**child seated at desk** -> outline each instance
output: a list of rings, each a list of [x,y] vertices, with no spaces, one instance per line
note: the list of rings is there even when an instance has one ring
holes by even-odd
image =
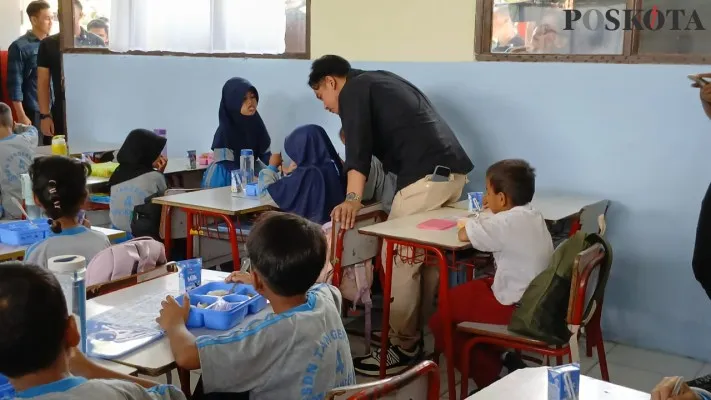
[[[68,399],[133,399],[137,400],[160,399],[185,399],[185,395],[176,388],[114,372],[92,362],[76,348],[80,342],[80,334],[74,317],[70,316],[65,298],[59,283],[52,273],[35,265],[12,262],[1,265],[0,271],[0,374],[9,378],[18,398],[47,399],[57,400]]]
[[[260,197],[263,203],[275,205],[282,211],[294,213],[319,224],[323,224],[330,221],[330,213],[333,208],[344,201],[346,188],[345,175],[337,153],[324,129],[317,125],[306,125],[296,129],[285,139],[284,150],[292,160],[292,166],[286,169],[287,176],[281,178],[279,171],[282,162],[280,154],[272,154],[269,167],[260,171],[259,179],[262,187]]]
[[[62,156],[48,156],[35,159],[29,170],[35,203],[39,205],[50,219],[51,229],[50,236],[32,245],[26,250],[25,257],[26,261],[46,268],[48,259],[56,256],[69,255],[79,255],[86,258],[87,264],[98,253],[111,245],[109,239],[105,234],[90,229],[90,222],[79,215],[87,197],[86,183],[87,169],[85,165],[77,160]]]
[[[111,194],[110,201],[110,219],[114,227],[132,234],[132,222],[135,207],[144,204],[149,197],[163,194],[167,189],[167,182],[162,172],[167,165],[167,161],[161,154],[166,144],[166,138],[146,129],[137,129],[130,132],[126,138],[117,155],[118,166],[109,180]],[[142,232],[136,232],[135,236],[154,235],[158,231],[160,222],[160,207],[152,208],[157,215],[145,219],[154,222]]]
[[[0,169],[0,219],[21,219],[22,213],[18,206],[13,201],[13,197],[21,202],[23,198],[22,191],[21,175],[27,172],[28,167],[33,161],[38,140],[38,133],[35,127],[14,123],[10,107],[4,103],[0,102],[0,159],[3,165]]]
[[[327,284],[314,285],[326,261],[326,240],[320,227],[294,214],[272,212],[267,214],[253,227],[246,244],[252,263],[251,273],[234,272],[226,281],[248,283],[270,301],[273,312],[261,320],[254,320],[244,327],[223,335],[194,337],[185,327],[190,302],[183,300],[183,308],[170,296],[164,301],[158,322],[166,332],[177,365],[188,370],[202,369],[202,390],[206,393],[248,393],[251,400],[273,399],[324,398],[325,393],[336,387],[356,384],[348,338],[340,317],[341,295],[337,289]],[[196,392],[200,393],[200,383]]]
[[[493,279],[478,279],[450,289],[450,303],[452,323],[471,322],[505,325],[509,323],[517,303],[533,279],[548,267],[553,251],[552,239],[542,214],[529,206],[535,192],[535,171],[525,160],[501,160],[488,168],[486,175],[486,192],[483,199],[484,205],[491,212],[482,212],[469,219],[458,233],[460,241],[469,241],[476,250],[492,253],[496,264],[496,271]],[[498,377],[502,367],[501,352],[496,349],[477,346],[472,360],[477,364],[471,366],[472,376],[479,389],[486,387]],[[444,349],[443,341],[452,339],[443,337],[441,317],[438,311],[428,323],[434,335],[436,349]],[[461,354],[463,341],[455,332],[454,355]],[[455,366],[459,363],[455,358]]]

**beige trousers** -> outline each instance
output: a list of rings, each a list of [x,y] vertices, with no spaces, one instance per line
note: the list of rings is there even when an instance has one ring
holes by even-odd
[[[411,248],[399,248],[396,245],[393,263],[390,315],[389,321],[390,327],[389,337],[392,344],[408,349],[412,348],[420,340],[422,327],[428,316],[434,312],[434,299],[437,292],[439,273],[438,268],[422,268],[423,252],[419,251],[413,258]],[[396,192],[388,219],[393,219],[437,209],[459,200],[467,180],[466,175],[452,174],[448,182],[433,182],[430,175]],[[382,253],[382,259],[385,260],[385,247]]]

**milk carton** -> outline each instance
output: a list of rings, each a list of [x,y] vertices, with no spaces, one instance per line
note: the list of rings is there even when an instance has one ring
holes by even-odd
[[[201,285],[201,280],[202,258],[181,261],[177,261],[179,281],[179,291],[181,294],[194,289]]]
[[[548,400],[578,400],[579,396],[580,372],[579,364],[578,363],[548,368]]]

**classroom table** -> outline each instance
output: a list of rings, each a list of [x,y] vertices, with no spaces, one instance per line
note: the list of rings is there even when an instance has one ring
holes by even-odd
[[[131,299],[139,298],[148,294],[170,291],[175,295],[179,295],[179,279],[177,274],[173,273],[95,298],[87,301],[87,318],[92,318],[115,307],[120,307]],[[172,371],[176,366],[168,339],[164,337],[113,361],[137,369],[140,374],[156,377]],[[206,270],[202,270],[202,283],[224,280],[228,273]],[[259,313],[248,317],[245,321],[233,329],[238,329],[254,318],[262,318],[272,310],[269,306]],[[225,332],[203,329],[190,330],[197,336],[206,334],[217,335]],[[184,390],[190,391],[189,378],[187,383],[180,380]],[[158,317],[160,305],[156,305],[156,317]]]
[[[548,394],[547,367],[529,368],[517,370],[479,392],[467,398],[467,400],[489,400],[512,399],[541,400],[548,400]],[[639,391],[602,381],[586,376],[581,375],[579,398],[585,400],[649,400],[651,395]]]
[[[203,165],[197,164],[195,169],[189,168],[189,161],[187,157],[182,158],[178,157],[176,158],[170,158],[163,173],[166,175],[170,175],[177,174],[200,171],[204,171],[207,167],[207,165]],[[87,178],[87,186],[97,185],[109,182],[109,177],[99,177],[91,176]]]
[[[543,191],[535,194],[531,204],[533,208],[541,212],[544,218],[548,221],[554,222],[564,220],[570,218],[578,217],[573,225],[572,230],[582,229],[588,233],[593,233],[598,231],[597,219],[599,215],[604,215],[609,205],[609,200],[593,197],[582,196],[573,194],[567,194]],[[468,209],[468,200],[462,200],[449,206],[461,209]]]
[[[242,194],[236,197],[231,195],[231,187],[221,187],[166,196],[152,199],[153,203],[166,207],[165,215],[170,216],[171,208],[177,208],[183,210],[186,214],[187,248],[187,259],[193,258],[193,245],[192,236],[200,233],[194,231],[194,216],[198,215],[224,219],[231,242],[235,270],[239,270],[240,262],[237,234],[232,217],[263,211],[274,210],[272,206],[263,204],[258,197],[247,197]],[[170,255],[170,235],[166,235],[165,241],[166,253]],[[170,217],[165,222],[165,232],[171,232]]]
[[[126,375],[137,376],[139,371],[135,368],[121,364],[110,361],[97,358],[90,358],[93,362],[103,367],[111,370],[118,373]]]
[[[453,337],[452,326],[449,307],[448,261],[443,251],[459,251],[471,248],[471,243],[459,241],[456,225],[446,230],[425,230],[417,227],[420,223],[433,219],[448,219],[455,220],[467,216],[469,211],[456,208],[442,208],[436,210],[403,217],[368,226],[358,230],[361,234],[376,236],[383,239],[386,251],[384,266],[385,270],[385,278],[383,284],[383,299],[391,299],[393,259],[395,252],[395,245],[406,246],[419,249],[435,254],[439,262],[440,277],[439,282],[439,309],[443,320],[445,337]],[[453,345],[452,340],[445,340],[445,346],[444,353],[446,358],[448,377],[448,387],[450,400],[455,400],[456,396],[453,356]],[[390,310],[390,301],[384,301],[381,342],[381,354],[387,354]],[[381,357],[380,370],[380,377],[385,378],[386,357]]]
[[[23,246],[14,246],[0,243],[0,262],[5,261],[17,259],[24,257],[26,249],[30,246],[27,245]],[[110,241],[115,241],[115,240],[124,238],[126,235],[126,231],[97,227],[92,227],[93,230],[106,234]]]

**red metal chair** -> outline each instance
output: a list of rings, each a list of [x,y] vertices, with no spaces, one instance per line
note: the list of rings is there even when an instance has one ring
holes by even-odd
[[[575,259],[571,283],[571,289],[566,320],[571,331],[570,342],[562,346],[553,346],[545,342],[514,333],[509,331],[505,325],[497,325],[467,322],[458,324],[457,331],[474,335],[465,344],[462,356],[462,369],[461,398],[465,399],[468,392],[468,382],[470,358],[474,346],[484,344],[494,345],[498,347],[533,352],[548,357],[556,357],[559,363],[566,354],[571,362],[579,362],[578,336],[581,328],[591,321],[591,317],[600,312],[606,279],[599,279],[607,276],[608,271],[602,270],[607,267],[606,258],[607,254],[603,245],[598,243],[580,253]],[[601,332],[596,332],[592,337],[598,350],[600,370],[603,380],[609,381],[609,377]]]
[[[374,399],[401,400],[421,399],[438,400],[440,395],[439,369],[436,363],[429,361],[423,361],[414,367],[397,376],[373,382],[333,389],[326,395],[325,400],[370,400]]]

